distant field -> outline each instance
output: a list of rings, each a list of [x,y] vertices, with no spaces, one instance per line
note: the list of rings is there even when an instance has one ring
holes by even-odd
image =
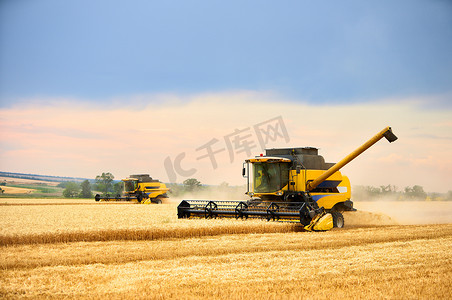
[[[106,204],[87,201],[84,205],[71,204],[60,199],[12,199],[0,207],[0,298],[133,298],[162,299],[166,298],[253,299],[305,298],[445,298],[452,293],[452,221],[444,216],[452,211],[451,203],[427,202],[387,203],[356,203],[356,207],[375,210],[345,213],[346,228],[324,232],[303,232],[297,225],[256,220],[179,220],[176,215],[177,199],[162,205]],[[430,224],[436,214],[445,224]],[[405,210],[405,215],[397,221],[397,209]],[[391,210],[395,216],[383,214],[383,210]],[[424,225],[402,225],[411,222]]]
[[[0,206],[11,205],[9,206],[22,205],[63,205],[72,204],[76,205],[81,204],[94,204],[94,199],[67,198],[0,198]]]
[[[63,188],[56,186],[60,183],[58,182],[18,178],[6,177],[0,177],[0,182],[7,185],[0,186],[4,191],[4,192],[0,194],[0,203],[6,199],[12,198],[20,199],[20,197],[33,198],[39,199],[40,198],[62,198]]]
[[[0,187],[4,190],[4,193],[11,194],[29,194],[37,190],[35,189],[25,188],[17,187],[4,186]]]
[[[0,182],[5,182],[8,184],[44,184],[50,186],[56,186],[60,183],[58,182],[49,181],[39,180],[25,179],[19,178],[5,177],[1,177],[0,175]]]

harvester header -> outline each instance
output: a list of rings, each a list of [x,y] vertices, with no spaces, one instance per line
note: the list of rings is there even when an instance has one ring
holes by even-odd
[[[178,207],[178,218],[185,218],[199,217],[204,218],[231,217],[240,218],[263,218],[269,220],[300,222],[308,230],[327,230],[333,227],[344,227],[343,211],[354,211],[353,204],[351,200],[351,186],[348,177],[341,174],[340,169],[384,137],[390,142],[397,140],[390,127],[386,127],[366,142],[337,163],[326,163],[323,157],[318,154],[318,149],[313,147],[266,149],[266,154],[245,160],[243,167],[242,174],[247,180],[247,195],[251,198],[247,201],[188,200],[183,200]]]

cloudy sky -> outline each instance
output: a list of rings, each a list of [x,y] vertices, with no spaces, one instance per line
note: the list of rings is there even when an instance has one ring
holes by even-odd
[[[93,178],[102,172],[111,171],[118,179],[134,173],[148,173],[162,180],[181,182],[189,176],[208,184],[229,183],[242,185],[241,164],[247,156],[261,153],[263,147],[287,147],[316,146],[327,161],[336,162],[389,124],[400,139],[392,144],[382,141],[342,170],[354,184],[375,185],[394,184],[401,188],[417,184],[429,191],[445,192],[452,189],[452,4],[448,1],[248,1],[24,1],[2,0],[0,6],[0,170],[4,171]]]

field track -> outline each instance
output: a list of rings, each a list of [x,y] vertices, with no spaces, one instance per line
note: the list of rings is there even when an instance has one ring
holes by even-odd
[[[176,204],[154,205],[68,205],[16,205],[0,207],[0,298],[77,298],[164,299],[168,298],[249,299],[349,298],[396,299],[443,299],[452,293],[452,223],[440,224],[400,225],[387,215],[362,212],[346,215],[346,228],[324,232],[303,232],[293,224],[271,222],[230,220],[178,220],[175,215]],[[444,210],[444,206],[439,205],[439,210]]]

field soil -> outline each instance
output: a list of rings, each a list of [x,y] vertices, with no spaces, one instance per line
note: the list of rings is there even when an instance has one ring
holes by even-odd
[[[0,298],[76,298],[165,299],[169,298],[184,299],[200,298],[217,299],[300,299],[350,298],[395,299],[445,299],[452,293],[452,223],[449,215],[452,210],[452,202],[354,203],[360,211],[345,214],[345,228],[322,232],[304,232],[298,225],[256,220],[178,220],[176,214],[177,198],[162,205],[112,204],[89,202],[82,205],[60,202],[59,198],[44,205],[36,199],[15,199],[0,207]],[[399,208],[406,213],[401,216],[395,213]]]

